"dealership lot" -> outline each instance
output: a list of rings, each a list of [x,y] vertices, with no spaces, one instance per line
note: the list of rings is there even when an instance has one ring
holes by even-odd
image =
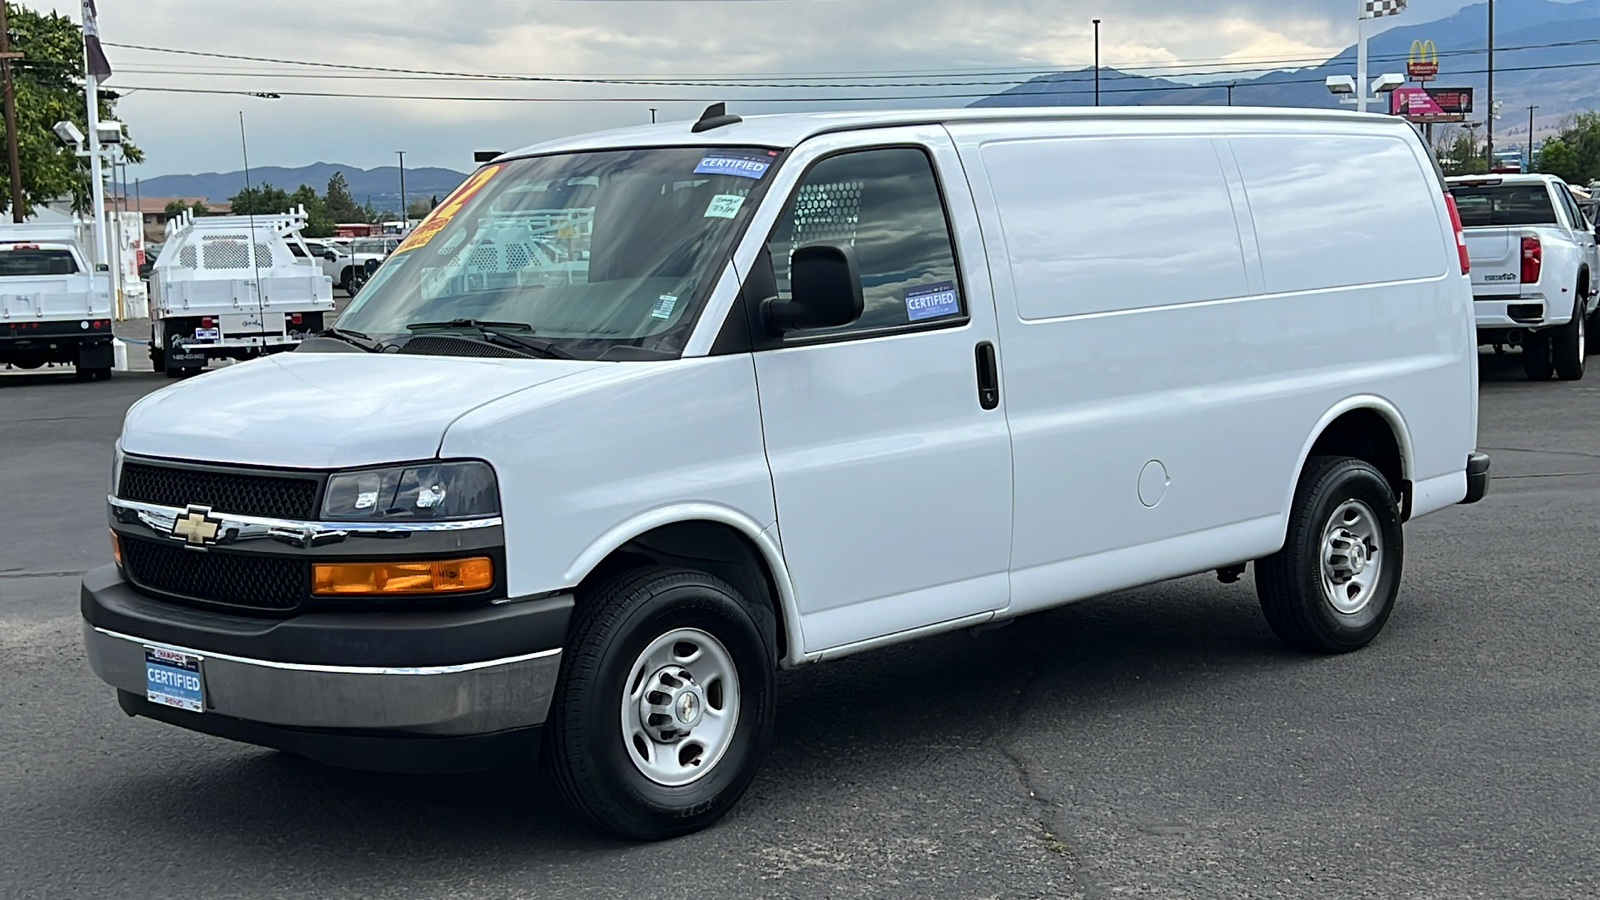
[[[525,772],[430,778],[350,773],[124,716],[82,659],[75,599],[78,575],[108,559],[103,503],[111,445],[127,405],[169,382],[149,373],[120,374],[109,383],[76,384],[68,374],[0,374],[0,484],[8,511],[0,524],[0,715],[0,896],[605,896],[1570,897],[1600,894],[1600,745],[1600,609],[1600,381],[1527,383],[1514,356],[1484,356],[1480,445],[1495,457],[1490,497],[1410,525],[1406,585],[1386,632],[1364,652],[1319,659],[1286,652],[1260,619],[1249,579],[1230,587],[1203,575],[1068,607],[975,636],[956,634],[783,675],[775,747],[745,803],[712,831],[657,845],[630,845],[595,836],[564,812],[541,777]]]

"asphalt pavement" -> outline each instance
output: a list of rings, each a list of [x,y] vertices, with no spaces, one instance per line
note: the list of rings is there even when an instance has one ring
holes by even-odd
[[[1363,652],[1312,658],[1282,648],[1259,615],[1250,578],[1232,586],[1197,576],[1078,604],[974,636],[959,633],[782,674],[776,743],[746,800],[715,829],[666,843],[637,845],[595,835],[566,813],[536,771],[433,778],[352,773],[126,716],[83,661],[76,600],[79,574],[109,559],[104,508],[111,445],[127,405],[167,381],[148,372],[80,385],[67,373],[0,373],[0,897],[415,898],[607,897],[1588,898],[1600,896],[1600,562],[1600,365],[1586,382],[1529,384],[1512,357],[1484,357],[1480,445],[1495,457],[1489,497],[1408,524],[1405,587],[1385,632]]]

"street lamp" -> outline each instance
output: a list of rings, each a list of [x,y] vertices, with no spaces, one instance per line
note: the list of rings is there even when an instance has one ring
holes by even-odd
[[[399,158],[399,174],[401,201],[400,217],[401,221],[401,232],[404,233],[407,229],[409,222],[405,184],[404,177],[404,159],[405,151],[396,151]]]
[[[1100,107],[1100,29],[1101,19],[1097,18],[1092,20],[1094,29],[1094,103],[1095,107]]]

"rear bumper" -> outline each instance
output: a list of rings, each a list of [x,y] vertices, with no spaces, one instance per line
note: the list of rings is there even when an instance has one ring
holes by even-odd
[[[1466,467],[1467,485],[1467,493],[1461,504],[1472,504],[1481,500],[1487,493],[1489,482],[1490,457],[1486,453],[1474,452],[1469,454]]]
[[[83,633],[88,662],[98,677],[125,694],[123,709],[190,729],[288,750],[343,765],[359,764],[363,753],[353,753],[354,763],[335,759],[348,749],[406,745],[440,748],[439,738],[486,738],[463,743],[494,744],[486,736],[522,733],[543,723],[553,696],[572,599],[568,595],[456,611],[311,613],[288,619],[259,619],[213,613],[154,601],[137,594],[110,565],[87,573],[82,589]],[[145,650],[154,647],[200,656],[206,711],[195,713],[161,707],[146,700]],[[367,767],[394,768],[375,758]]]
[[[1564,313],[1552,318],[1555,312],[1548,307],[1545,297],[1537,293],[1523,296],[1499,294],[1475,296],[1474,307],[1476,324],[1481,333],[1486,330],[1536,329],[1565,322]]]
[[[112,364],[112,330],[109,315],[96,319],[73,319],[69,321],[0,322],[0,362],[28,361],[69,363],[92,368],[109,368]]]

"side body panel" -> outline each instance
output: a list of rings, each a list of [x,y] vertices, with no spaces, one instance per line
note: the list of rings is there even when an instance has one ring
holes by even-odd
[[[1281,545],[1298,468],[1329,411],[1361,396],[1393,408],[1413,448],[1407,477],[1459,479],[1461,487],[1430,492],[1431,508],[1465,496],[1464,462],[1474,445],[1476,391],[1469,288],[1457,269],[1444,201],[1415,143],[1387,124],[1371,129],[1254,122],[952,124],[979,208],[996,296],[1016,464],[1012,613],[1268,555]],[[1383,216],[1346,183],[1361,161],[1330,171],[1321,150],[1344,140],[1353,152],[1372,152],[1393,180]],[[1398,216],[1375,257],[1370,236]]]

